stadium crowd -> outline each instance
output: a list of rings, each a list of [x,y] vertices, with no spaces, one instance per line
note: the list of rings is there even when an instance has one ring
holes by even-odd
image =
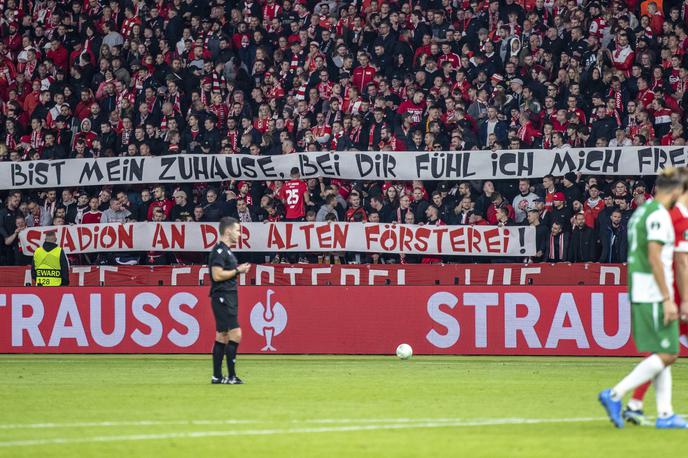
[[[210,0],[0,0],[0,128],[5,144],[0,146],[0,161],[176,154],[180,153],[274,155],[323,150],[443,151],[685,144],[685,101],[688,76],[688,1],[667,0],[580,2],[572,0],[413,0],[406,2],[311,0]],[[227,214],[245,221],[313,220],[372,221],[426,224],[536,225],[537,254],[532,261],[626,261],[626,223],[634,208],[652,195],[652,177],[584,177],[570,173],[564,177],[476,182],[360,182],[329,179],[282,182],[234,181],[166,186],[131,186],[3,192],[4,207],[0,212],[0,265],[27,263],[18,243],[18,231],[28,226],[134,221],[215,221]],[[469,259],[349,254],[297,260],[304,262],[431,262]],[[123,262],[158,264],[198,261],[175,253],[153,253]],[[105,255],[74,258],[72,262],[121,262]],[[287,203],[286,188],[298,190],[298,203]]]

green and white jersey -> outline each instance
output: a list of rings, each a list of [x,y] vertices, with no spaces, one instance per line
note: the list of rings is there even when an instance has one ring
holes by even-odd
[[[661,255],[667,289],[673,297],[673,259],[675,235],[670,214],[667,209],[658,202],[653,200],[645,203],[635,211],[629,222],[628,231],[629,252],[628,257],[628,285],[631,303],[643,303],[660,302],[664,299],[654,278],[648,256],[648,242],[653,241],[663,244]]]

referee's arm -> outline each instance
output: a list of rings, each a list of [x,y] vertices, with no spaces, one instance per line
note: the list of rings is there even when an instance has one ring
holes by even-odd
[[[215,265],[211,267],[211,272],[213,280],[217,282],[230,280],[236,277],[239,273],[238,268],[230,270],[226,270],[220,266]]]

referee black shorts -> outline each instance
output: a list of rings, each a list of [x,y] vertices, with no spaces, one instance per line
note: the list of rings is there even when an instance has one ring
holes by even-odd
[[[239,328],[238,315],[238,296],[236,291],[232,291],[223,295],[211,296],[211,303],[216,323],[216,331],[221,332],[226,332],[233,329]]]

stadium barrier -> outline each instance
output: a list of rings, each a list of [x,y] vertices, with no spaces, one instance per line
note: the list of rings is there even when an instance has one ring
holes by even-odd
[[[351,265],[291,265],[277,264],[255,265],[248,274],[240,276],[240,284],[247,286],[349,286],[374,285],[378,286],[495,285],[625,285],[626,266],[622,264],[577,263],[571,264],[565,263],[549,264],[539,263],[535,264],[463,264],[429,265],[408,264],[400,265],[379,264]],[[75,266],[71,268],[70,282],[71,286],[191,286],[208,285],[209,279],[207,267],[198,265],[183,266]],[[30,267],[0,267],[0,284],[9,288],[31,285]]]
[[[240,294],[240,322],[244,332],[243,353],[312,354],[391,354],[400,342],[410,343],[417,354],[451,354],[628,356],[637,354],[631,341],[630,307],[624,287],[613,286],[496,286],[470,287],[437,285],[412,287],[275,287],[259,286],[242,288]],[[206,287],[35,288],[5,288],[0,293],[0,353],[208,353],[214,338],[214,325]]]

